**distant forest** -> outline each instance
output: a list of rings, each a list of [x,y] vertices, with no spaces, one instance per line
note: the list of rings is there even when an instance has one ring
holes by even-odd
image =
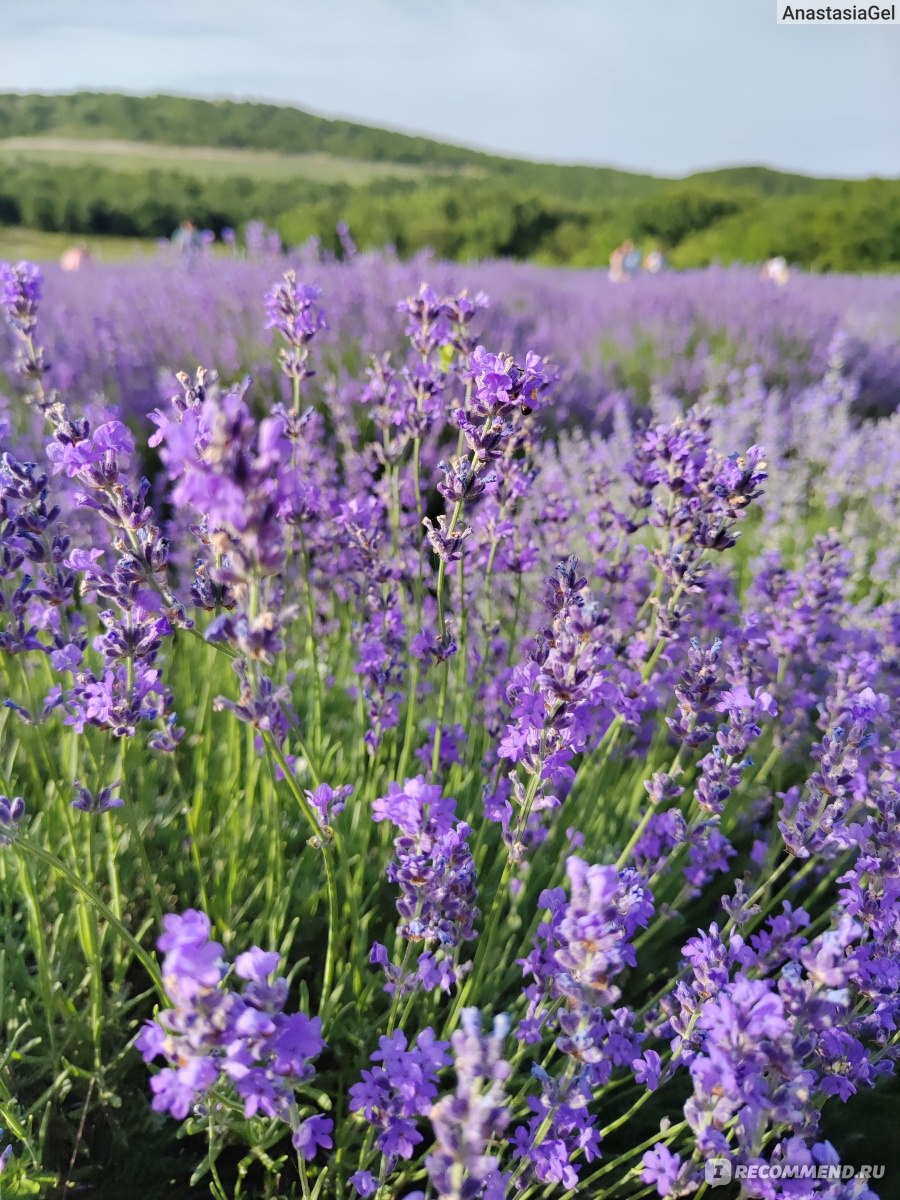
[[[80,93],[69,95],[0,95],[0,224],[78,235],[168,236],[184,217],[215,231],[263,218],[290,244],[315,235],[340,253],[335,227],[344,220],[361,249],[392,243],[402,255],[430,245],[441,255],[460,259],[499,256],[583,266],[605,264],[613,248],[626,238],[663,250],[677,267],[759,260],[779,253],[798,265],[818,270],[879,271],[900,269],[900,180],[842,181],[746,167],[707,172],[675,180],[598,167],[563,166],[510,159],[345,121],[328,120],[289,107],[241,102],[214,102],[175,97]],[[102,147],[107,142],[264,151],[286,156],[315,155],[351,164],[403,164],[406,173],[379,177],[361,173],[359,182],[323,182],[306,176],[298,159],[296,176],[275,179],[238,168],[228,174],[206,172],[201,154],[174,167],[121,170]],[[24,157],[6,139],[92,140],[97,146],[96,161],[71,163]]]

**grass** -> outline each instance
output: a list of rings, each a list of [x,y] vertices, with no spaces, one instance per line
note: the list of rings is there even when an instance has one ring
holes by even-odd
[[[366,184],[382,178],[416,179],[428,174],[454,173],[452,169],[391,162],[366,162],[319,153],[288,155],[273,151],[208,147],[177,146],[107,139],[89,139],[50,137],[19,137],[0,140],[0,164],[11,166],[37,163],[70,167],[96,165],[126,173],[142,173],[153,170],[173,171],[203,179],[243,177],[269,181],[300,179],[322,183]],[[476,168],[464,168],[467,175],[478,173]]]
[[[26,259],[41,262],[45,262],[58,259],[65,250],[74,245],[87,247],[94,259],[117,261],[152,252],[157,244],[151,239],[147,239],[49,232],[13,226],[0,226],[0,259],[14,261]]]

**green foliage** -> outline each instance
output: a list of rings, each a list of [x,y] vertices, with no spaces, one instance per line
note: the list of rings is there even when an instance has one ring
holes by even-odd
[[[152,238],[168,236],[186,216],[200,226],[219,230],[226,225],[236,225],[260,215],[274,215],[285,205],[285,184],[270,180],[259,181],[240,176],[207,181],[169,171],[149,171],[136,176],[88,164],[69,168],[45,164],[26,164],[6,170],[0,180],[0,223],[25,226],[42,231]],[[322,186],[304,181],[292,184],[288,195],[307,194],[311,200],[322,194]]]
[[[714,225],[723,218],[740,212],[755,202],[752,194],[743,196],[738,192],[731,194],[706,190],[694,185],[670,189],[659,196],[639,202],[633,209],[633,221],[636,236],[654,238],[667,246],[676,246],[690,235]]]
[[[292,155],[314,153],[369,162],[422,164],[435,168],[476,168],[523,184],[544,182],[549,191],[578,197],[647,192],[662,188],[665,181],[624,171],[601,168],[544,165],[508,159],[432,140],[349,122],[318,117],[291,107],[245,102],[199,100],[172,96],[141,97],[83,92],[65,95],[32,95],[0,94],[0,138],[27,137],[54,137],[112,139],[182,146],[210,146],[270,150]]]
[[[737,215],[726,217],[684,239],[673,259],[681,266],[704,266],[713,262],[758,261],[777,253],[815,270],[840,271],[867,271],[900,267],[900,188],[895,181],[870,180],[844,186],[821,196],[799,196],[755,203]]]
[[[584,266],[602,265],[625,238],[664,249],[678,267],[699,267],[713,262],[758,261],[778,253],[800,266],[824,270],[890,270],[900,265],[900,180],[845,181],[814,178],[750,166],[700,173],[680,181],[603,168],[530,163],[343,121],[328,120],[286,106],[77,92],[71,95],[0,95],[0,139],[31,139],[24,145],[0,142],[0,226],[24,226],[44,232],[153,238],[168,236],[184,217],[215,230],[259,217],[276,225],[287,243],[300,243],[315,234],[336,251],[335,224],[345,220],[364,249],[392,243],[403,256],[428,245],[445,257],[464,259],[498,256]],[[192,147],[218,148],[191,156],[174,152]]]
[[[370,128],[345,121],[328,120],[286,106],[228,101],[209,101],[170,96],[139,97],[85,92],[66,95],[0,95],[0,136],[80,136],[154,142],[171,145],[241,147],[276,150],[283,153],[298,154],[319,151],[343,157],[410,162],[428,162],[455,165],[486,156],[420,138]]]
[[[131,174],[141,174],[151,171],[172,171],[203,180],[241,176],[260,182],[268,180],[289,182],[301,179],[313,182],[363,184],[384,178],[416,179],[431,171],[447,174],[457,169],[385,161],[378,163],[320,153],[290,154],[273,151],[225,147],[197,147],[86,138],[18,137],[0,141],[0,171],[35,163],[68,168],[91,165]]]
[[[843,181],[779,171],[767,167],[750,165],[724,168],[697,173],[691,177],[691,182],[703,188],[713,186],[750,192],[763,197],[773,197],[825,191],[842,185]]]

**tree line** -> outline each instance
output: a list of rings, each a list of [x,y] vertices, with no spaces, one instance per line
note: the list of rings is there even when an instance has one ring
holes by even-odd
[[[338,255],[343,251],[335,226],[345,221],[361,249],[391,244],[404,256],[428,245],[442,256],[459,259],[499,256],[578,266],[600,266],[626,237],[663,251],[677,268],[762,260],[776,254],[811,270],[900,270],[900,180],[825,180],[754,167],[733,168],[672,180],[603,168],[558,166],[507,159],[348,122],[330,121],[284,106],[76,92],[70,96],[0,95],[0,137],[108,138],[183,145],[267,149],[287,154],[322,153],[357,161],[416,163],[419,177],[385,177],[358,183],[324,183],[302,176],[278,181],[241,174],[205,177],[202,161],[184,168],[123,172],[102,164],[72,165],[27,161],[8,154],[0,180],[0,223],[81,236],[168,237],[184,218],[216,232],[260,218],[276,228],[289,245],[317,236]]]

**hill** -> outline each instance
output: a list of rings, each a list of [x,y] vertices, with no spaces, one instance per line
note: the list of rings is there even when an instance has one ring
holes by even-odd
[[[80,92],[63,94],[0,94],[0,141],[24,139],[21,148],[32,155],[44,148],[58,154],[77,149],[102,161],[119,154],[123,142],[176,148],[178,160],[188,159],[185,148],[200,148],[208,161],[210,149],[248,151],[264,162],[273,154],[281,161],[310,155],[374,166],[415,166],[427,173],[466,168],[472,173],[511,180],[524,178],[575,200],[593,194],[607,199],[652,194],[666,189],[673,181],[665,178],[600,166],[557,165],[504,157],[423,137],[315,115],[290,106],[247,101],[209,100],[165,95],[135,96],[111,93]],[[687,178],[702,184],[748,189],[764,195],[812,192],[835,182],[753,166],[708,171]],[[165,153],[157,152],[156,158],[172,161]]]
[[[557,166],[505,158],[423,137],[318,116],[289,106],[244,101],[208,100],[161,95],[143,97],[104,93],[82,92],[56,95],[0,93],[0,139],[41,138],[150,143],[165,146],[269,151],[288,156],[323,155],[336,160],[421,167],[428,172],[473,167],[480,173],[545,179],[555,190],[566,184],[574,195],[601,188],[608,194],[630,195],[657,188],[664,183],[651,176],[599,167]]]
[[[851,181],[810,177],[753,165],[706,171],[679,180],[603,167],[531,162],[267,103],[82,92],[59,95],[0,93],[0,224],[62,234],[166,237],[185,215],[216,231],[259,217],[275,225],[289,242],[316,235],[338,250],[333,228],[345,220],[363,247],[391,241],[404,254],[427,244],[449,257],[499,255],[587,265],[604,262],[613,247],[628,236],[661,246],[682,266],[784,253],[803,265],[825,269],[896,269],[900,264],[900,181]]]

